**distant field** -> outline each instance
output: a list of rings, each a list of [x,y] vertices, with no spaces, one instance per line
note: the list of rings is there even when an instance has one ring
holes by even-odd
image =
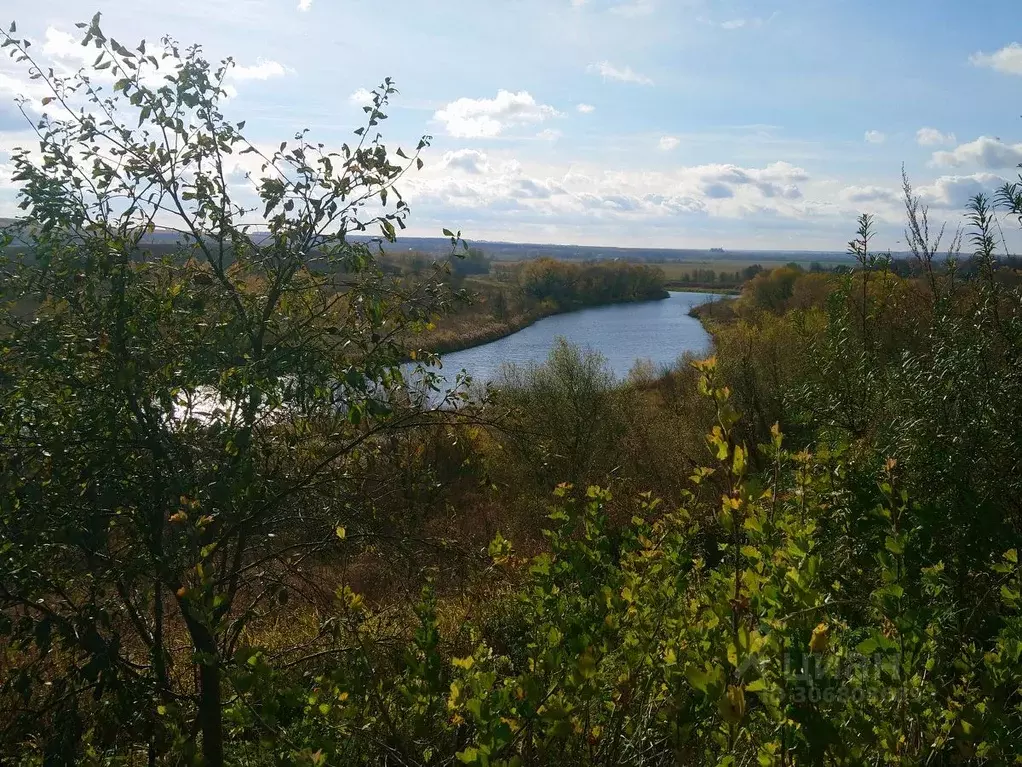
[[[706,249],[630,248],[492,242],[473,240],[469,235],[468,240],[472,246],[480,249],[491,259],[507,262],[519,262],[546,256],[561,260],[621,260],[645,262],[682,262],[689,265],[718,264],[724,263],[749,265],[758,263],[764,265],[793,262],[807,265],[815,260],[823,263],[846,262],[849,256],[840,252],[808,251],[728,251],[717,253]],[[431,238],[400,237],[397,242],[386,246],[388,252],[397,253],[409,251],[446,257],[451,251],[450,240]]]
[[[699,269],[720,272],[732,272],[756,265],[769,269],[790,263],[794,263],[807,269],[815,262],[826,268],[832,268],[846,260],[827,259],[807,254],[800,255],[786,254],[791,257],[782,259],[757,257],[753,254],[744,253],[732,255],[726,254],[708,259],[658,262],[652,264],[663,270],[668,279],[677,279],[679,275]]]
[[[732,260],[723,257],[715,260],[661,262],[652,264],[663,271],[668,281],[677,281],[682,279],[686,274],[690,275],[697,270],[711,270],[717,273],[726,273],[731,274],[735,272],[757,264],[769,269],[776,264],[759,260],[737,259]]]
[[[711,270],[717,273],[732,273],[756,265],[769,269],[789,263],[795,263],[805,268],[816,262],[830,267],[834,267],[835,261],[827,261],[817,258],[791,258],[783,261],[751,257],[747,254],[732,257],[725,255],[711,259],[667,261],[648,261],[644,263],[661,269],[668,280],[679,280],[686,273],[691,274],[697,270]],[[513,267],[525,261],[500,261],[501,266]]]
[[[712,258],[654,261],[640,262],[661,269],[664,273],[666,286],[671,289],[699,289],[729,292],[736,291],[749,277],[740,273],[750,267],[759,266],[767,271],[794,262],[807,270],[814,262],[826,269],[833,269],[839,262],[834,259],[828,260],[808,254],[785,254],[786,258],[763,258],[758,254],[745,253],[738,254],[714,254]],[[468,277],[469,283],[477,287],[500,287],[502,277],[510,270],[527,263],[527,259],[519,260],[503,260],[495,263],[494,272],[485,277]]]

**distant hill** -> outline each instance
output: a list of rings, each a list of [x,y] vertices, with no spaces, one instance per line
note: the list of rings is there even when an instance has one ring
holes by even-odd
[[[520,261],[546,257],[562,260],[615,260],[656,262],[673,261],[697,261],[704,262],[708,260],[770,262],[786,263],[792,261],[848,262],[849,258],[846,253],[819,251],[771,251],[704,249],[629,248],[598,246],[585,246],[529,243],[531,244],[470,240],[471,246],[481,249],[491,260]],[[400,237],[396,243],[384,245],[384,250],[394,254],[411,251],[442,258],[451,252],[450,239],[443,238]],[[181,238],[177,232],[157,231],[143,239],[150,246],[171,246]],[[13,218],[0,218],[0,228],[15,223]],[[253,237],[257,242],[268,235],[253,231]],[[352,237],[363,241],[371,238]]]
[[[767,251],[695,249],[633,248],[544,244],[527,244],[470,240],[471,246],[481,249],[490,259],[518,261],[547,256],[562,260],[608,260],[617,259],[633,261],[683,261],[734,260],[786,263],[792,261],[846,262],[850,258],[843,252],[809,251]],[[385,246],[385,250],[392,252],[413,251],[440,256],[445,255],[451,251],[451,240],[440,238],[400,237],[396,243]]]

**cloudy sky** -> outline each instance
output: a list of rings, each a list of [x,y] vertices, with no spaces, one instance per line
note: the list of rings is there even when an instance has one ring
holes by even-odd
[[[392,76],[401,91],[384,126],[387,142],[411,144],[423,133],[435,137],[425,168],[406,183],[413,234],[436,235],[442,227],[461,228],[470,239],[633,246],[843,250],[858,211],[875,212],[884,223],[882,246],[898,249],[901,237],[899,187],[903,162],[936,218],[957,223],[966,198],[1017,177],[1022,151],[1022,7],[1018,0],[984,0],[982,14],[960,0],[410,0],[90,0],[3,0],[0,22],[14,20],[45,54],[66,66],[77,61],[67,34],[99,9],[107,32],[125,43],[167,35],[202,44],[212,59],[232,55],[238,63],[229,114],[248,121],[247,135],[256,142],[277,142],[308,126],[320,141],[339,145],[359,123],[365,90]],[[10,105],[15,94],[25,92],[24,74],[6,59],[0,65],[0,216],[13,210],[13,190],[3,180],[9,149],[27,139],[19,115]]]

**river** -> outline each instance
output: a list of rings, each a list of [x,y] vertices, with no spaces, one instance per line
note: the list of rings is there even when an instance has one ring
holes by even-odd
[[[682,292],[670,292],[667,299],[596,307],[547,317],[507,337],[483,345],[443,355],[441,373],[448,383],[443,391],[422,392],[421,378],[416,384],[416,365],[408,362],[403,368],[422,402],[434,407],[444,407],[444,396],[463,370],[478,384],[497,382],[504,364],[526,365],[544,363],[559,338],[602,355],[617,379],[624,379],[638,361],[650,361],[656,369],[675,364],[684,353],[702,354],[710,350],[711,340],[699,321],[688,314],[693,307],[724,297],[717,294]],[[174,408],[174,420],[193,418],[209,422],[217,410],[229,413],[233,405],[218,398],[214,387],[201,387],[188,402],[180,397]]]
[[[688,314],[693,307],[723,297],[715,294],[672,291],[667,299],[596,307],[547,317],[509,336],[483,345],[444,355],[442,359],[444,375],[450,383],[462,369],[478,383],[498,381],[502,365],[509,364],[543,363],[559,337],[579,346],[600,352],[617,379],[624,379],[639,360],[649,360],[656,368],[673,365],[685,352],[699,354],[709,351],[711,340],[699,321]]]

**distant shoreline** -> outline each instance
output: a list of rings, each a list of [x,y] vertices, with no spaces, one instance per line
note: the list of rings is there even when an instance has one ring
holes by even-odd
[[[730,296],[737,296],[741,294],[741,290],[737,288],[725,288],[709,286],[705,285],[695,286],[686,285],[681,283],[675,283],[667,282],[664,287],[669,291],[714,294]]]

